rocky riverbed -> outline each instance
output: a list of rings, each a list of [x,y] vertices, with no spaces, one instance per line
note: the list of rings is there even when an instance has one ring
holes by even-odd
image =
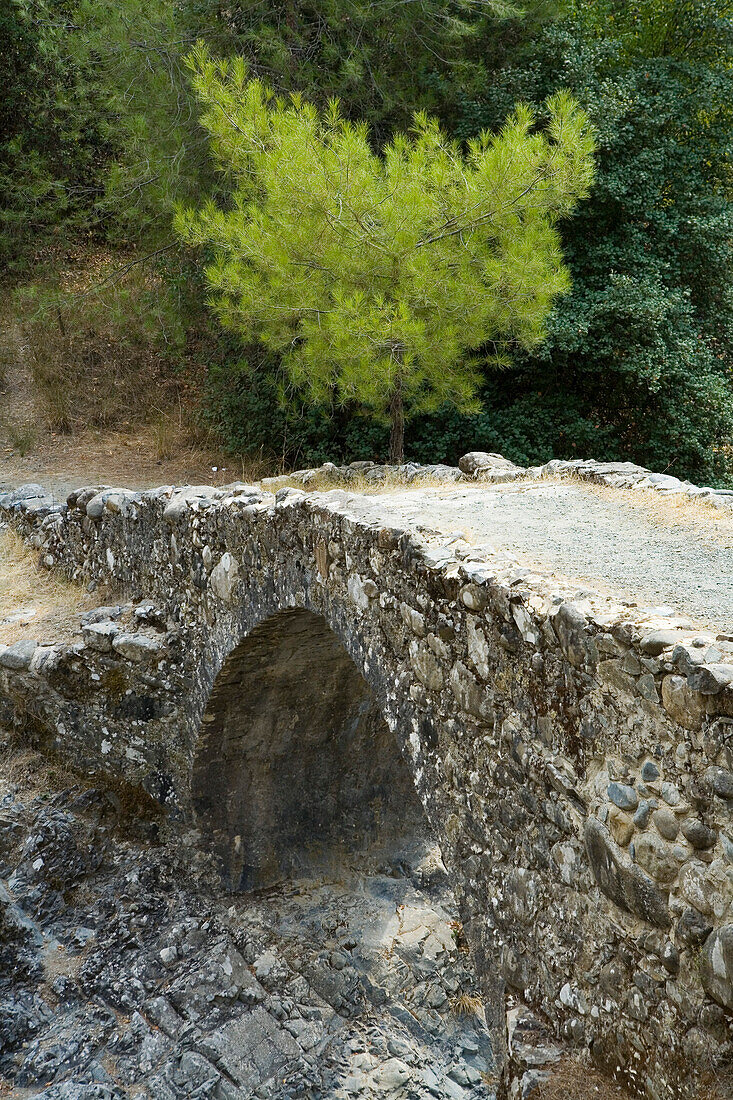
[[[6,759],[0,789],[0,1096],[53,1100],[116,1100],[129,1097],[171,1100],[309,1097],[317,1098],[398,1097],[473,1100],[494,1097],[495,1067],[491,1036],[463,944],[449,885],[437,850],[422,838],[405,843],[401,851],[346,854],[328,872],[288,882],[259,895],[227,896],[197,834],[131,806],[112,791],[61,783],[38,757]]]

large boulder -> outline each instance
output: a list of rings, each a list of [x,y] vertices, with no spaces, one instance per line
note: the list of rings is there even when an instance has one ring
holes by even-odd
[[[523,468],[517,466],[500,454],[476,451],[465,454],[459,459],[459,468],[465,475],[477,477],[483,474],[490,473],[518,475],[524,472]]]
[[[721,1006],[733,1011],[733,924],[727,924],[712,932],[707,938],[700,957],[700,971],[703,986],[707,994]]]
[[[653,880],[635,864],[631,863],[628,857],[614,841],[606,827],[599,820],[591,818],[585,825],[585,843],[591,869],[597,884],[602,892],[619,907],[640,917],[656,927],[669,928],[671,921],[666,897]]]

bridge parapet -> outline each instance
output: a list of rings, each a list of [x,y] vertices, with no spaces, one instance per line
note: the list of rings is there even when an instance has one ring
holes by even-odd
[[[81,490],[59,507],[41,495],[3,499],[0,509],[40,551],[44,561],[82,582],[115,581],[137,599],[122,617],[88,624],[78,644],[0,650],[0,685],[6,722],[23,723],[52,750],[84,768],[115,774],[190,817],[195,813],[204,741],[210,752],[217,719],[209,700],[230,671],[229,656],[261,623],[300,608],[326,624],[364,679],[400,748],[453,877],[467,935],[488,982],[496,966],[503,981],[548,1014],[561,1034],[592,1046],[595,1057],[651,1097],[694,1095],[703,1074],[732,1053],[733,1025],[733,638],[712,636],[673,616],[641,612],[441,535],[364,522],[347,492],[307,493],[283,488],[275,497],[249,485],[225,489]]]

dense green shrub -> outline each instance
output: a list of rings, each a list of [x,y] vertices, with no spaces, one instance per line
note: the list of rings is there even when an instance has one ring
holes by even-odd
[[[539,354],[521,358],[500,380],[494,397],[498,425],[516,416],[524,424],[526,408],[538,410],[538,434],[554,452],[568,453],[580,442],[598,457],[621,457],[702,480],[731,481],[733,300],[733,221],[730,197],[733,28],[722,1],[692,4],[676,0],[646,0],[634,6],[597,0],[579,6],[571,18],[545,26],[523,63],[505,66],[482,101],[468,101],[456,129],[467,134],[480,122],[492,125],[517,95],[538,102],[559,85],[570,87],[595,122],[598,141],[598,171],[593,193],[561,234],[574,283],[572,293],[558,304],[550,326],[550,339]],[[577,416],[561,416],[554,436],[540,411],[552,407],[577,410]]]
[[[0,270],[9,273],[26,271],[34,255],[50,245],[59,245],[81,233],[86,237],[90,230],[90,212],[101,189],[100,169],[105,157],[105,147],[84,69],[69,58],[69,41],[73,34],[74,0],[7,0],[0,8],[0,65],[4,78],[0,115]]]

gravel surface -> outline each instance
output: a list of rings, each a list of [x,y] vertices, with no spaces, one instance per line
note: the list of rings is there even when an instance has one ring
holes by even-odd
[[[363,518],[415,528],[435,529],[448,535],[464,534],[474,545],[489,544],[496,550],[507,552],[524,564],[579,582],[643,607],[664,605],[700,624],[724,633],[733,630],[733,524],[716,533],[713,523],[705,538],[692,518],[667,524],[645,517],[639,503],[625,504],[617,494],[607,500],[580,485],[522,484],[497,487],[435,489],[373,496],[350,496],[350,507]]]

